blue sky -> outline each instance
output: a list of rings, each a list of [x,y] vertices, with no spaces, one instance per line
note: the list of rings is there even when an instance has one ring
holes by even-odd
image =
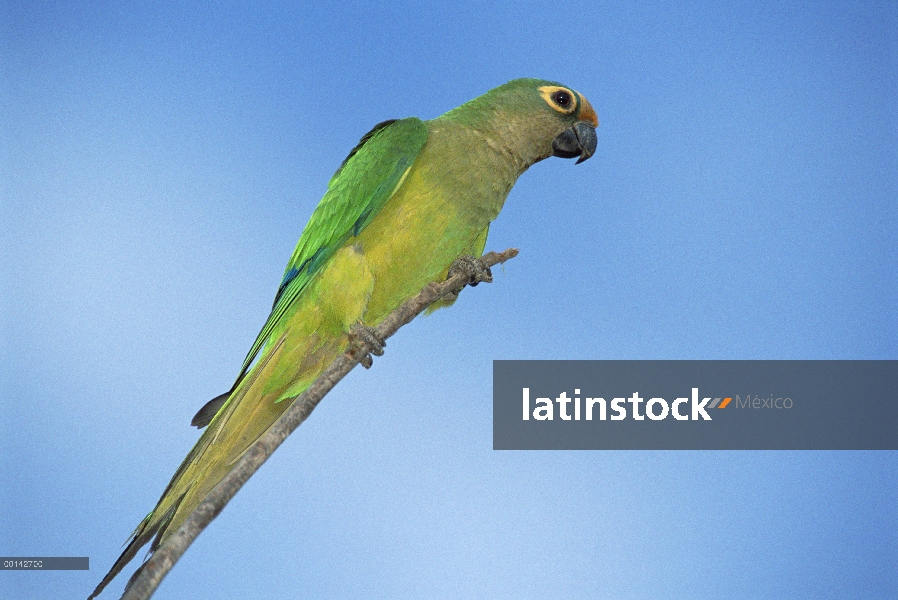
[[[89,555],[91,571],[0,574],[3,598],[80,597],[92,591],[198,436],[189,419],[206,400],[228,389],[267,312],[294,244],[334,170],[363,133],[380,120],[414,115],[430,119],[514,77],[557,79],[585,94],[600,115],[598,153],[584,165],[551,158],[521,177],[493,228],[487,248],[522,250],[489,284],[465,292],[456,305],[403,328],[372,370],[353,372],[248,484],[170,573],[154,598],[435,597],[496,598],[897,598],[898,520],[898,458],[894,452],[498,452],[491,450],[492,359],[897,359],[898,339],[898,9],[894,3],[656,3],[445,3],[216,5],[5,2],[0,9],[0,218],[0,555]],[[120,594],[130,569],[102,597]]]

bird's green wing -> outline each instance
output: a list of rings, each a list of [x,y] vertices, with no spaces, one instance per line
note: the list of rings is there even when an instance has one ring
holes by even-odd
[[[313,213],[300,238],[288,264],[269,316],[246,357],[237,380],[242,378],[281,320],[323,264],[351,237],[357,236],[377,214],[401,184],[427,139],[427,126],[417,117],[382,122],[361,138],[359,144],[352,150],[331,179],[326,193]]]

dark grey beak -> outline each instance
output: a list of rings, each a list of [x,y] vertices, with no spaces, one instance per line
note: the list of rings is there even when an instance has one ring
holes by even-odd
[[[552,145],[553,149],[553,156],[564,158],[571,158],[579,156],[578,164],[590,158],[595,152],[597,145],[597,136],[595,128],[591,123],[584,121],[578,121],[554,138]]]

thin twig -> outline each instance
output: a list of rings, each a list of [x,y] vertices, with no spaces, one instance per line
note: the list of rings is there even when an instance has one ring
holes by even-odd
[[[149,560],[140,567],[122,596],[122,600],[148,600],[166,575],[200,533],[208,526],[253,474],[273,453],[282,442],[305,420],[328,392],[359,363],[359,358],[353,358],[348,351],[340,355],[293,403],[284,413],[241,457],[230,472],[220,481],[169,539],[153,552]],[[468,274],[458,273],[441,283],[430,283],[417,295],[390,313],[374,330],[380,338],[386,340],[437,300],[451,293],[457,293],[468,283]],[[490,252],[480,258],[487,268],[504,262],[518,255],[518,250],[512,248],[500,253]]]

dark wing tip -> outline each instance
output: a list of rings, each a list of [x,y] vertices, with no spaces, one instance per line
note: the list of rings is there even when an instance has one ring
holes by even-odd
[[[207,426],[227,400],[231,393],[231,389],[229,391],[216,397],[209,401],[196,413],[191,422],[191,425],[201,429]]]

